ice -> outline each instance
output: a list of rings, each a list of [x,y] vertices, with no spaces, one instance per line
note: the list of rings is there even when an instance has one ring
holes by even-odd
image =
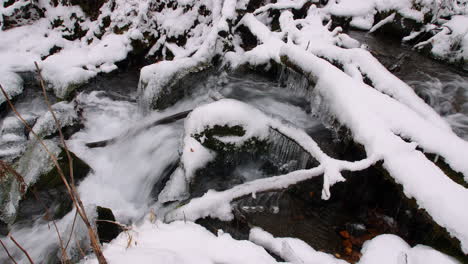
[[[23,92],[23,81],[20,76],[13,72],[7,70],[3,70],[0,65],[0,84],[1,86],[5,91],[9,98],[10,99],[12,99]],[[0,105],[6,102],[6,98],[2,94],[0,97]]]
[[[14,221],[16,214],[17,207],[25,191],[37,181],[39,177],[51,171],[54,167],[53,160],[38,141],[31,140],[20,159],[15,163],[14,168],[22,177],[23,183],[19,182],[13,175],[10,175],[11,181],[4,183],[1,196],[2,203],[1,218],[4,222],[11,223]],[[48,151],[57,157],[60,154],[61,150],[57,143],[52,140],[44,140],[44,145],[47,147]]]
[[[65,127],[75,125],[78,121],[78,115],[77,115],[74,102],[69,103],[65,102],[60,102],[51,106],[52,110],[53,110],[56,117],[62,128]],[[48,111],[38,118],[35,124],[32,128],[32,131],[41,138],[45,137],[50,136],[58,132],[57,124],[50,111]],[[30,132],[29,138],[34,138],[34,135]]]

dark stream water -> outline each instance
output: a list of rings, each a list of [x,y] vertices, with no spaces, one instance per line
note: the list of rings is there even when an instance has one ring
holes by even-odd
[[[352,262],[359,259],[359,251],[364,241],[383,233],[395,233],[412,245],[421,244],[429,245],[462,259],[459,250],[428,222],[425,214],[417,210],[412,202],[403,197],[399,186],[395,185],[378,165],[364,171],[345,174],[347,181],[332,187],[332,198],[326,202],[321,199],[322,178],[317,178],[297,185],[285,191],[258,194],[256,198],[246,197],[235,201],[235,220],[228,223],[210,219],[204,219],[197,221],[214,232],[221,228],[238,238],[247,239],[250,226],[259,226],[276,236],[295,237],[302,239],[316,249],[334,254]],[[172,112],[189,109],[206,102],[206,92],[214,90],[226,97],[244,101],[269,114],[285,120],[306,131],[331,157],[356,161],[364,156],[363,149],[354,144],[339,131],[325,127],[316,113],[312,113],[310,102],[301,89],[291,90],[286,87],[293,85],[300,86],[293,77],[283,74],[280,80],[255,73],[221,73],[199,81],[191,87],[193,93],[165,111]],[[153,185],[165,183],[168,168],[177,163],[177,146],[184,129],[180,121],[159,130],[152,129],[125,141],[116,142],[114,149],[103,150],[103,154],[112,152],[114,162],[119,162],[125,157],[126,166],[119,164],[109,172],[104,172],[108,167],[99,166],[94,174],[104,182],[105,175],[114,173],[110,189],[102,190],[103,196],[96,195],[99,202],[113,209],[118,221],[130,223],[145,213],[158,196]],[[468,76],[463,72],[423,56],[392,40],[381,39],[361,32],[349,32],[351,36],[368,45],[378,59],[397,76],[412,86],[420,96],[446,118],[460,136],[468,140]],[[239,153],[223,156],[223,162],[214,163],[199,173],[191,187],[191,197],[201,196],[208,189],[225,190],[237,184],[256,179],[284,173],[297,169],[315,166],[314,160],[308,157],[300,147],[274,133],[265,153]],[[86,95],[97,90],[106,91],[92,102],[87,111],[99,111],[89,118],[87,125],[99,124],[95,129],[123,131],[120,126],[130,127],[132,119],[144,121],[146,117],[137,114],[136,91],[138,80],[138,70],[134,69],[97,78],[81,89]],[[17,102],[22,113],[41,112],[45,111],[37,86],[31,85]],[[118,175],[132,172],[132,167],[143,166],[132,173],[143,174],[138,184],[131,185]],[[34,219],[40,223],[38,212],[32,209],[31,203],[20,209],[23,218]],[[113,201],[112,191],[128,198],[122,206]],[[170,157],[151,166],[151,158],[158,158],[162,155]],[[101,124],[99,114],[107,117],[104,121],[115,120],[115,123]],[[130,147],[141,147],[144,143],[151,145],[140,151],[132,151]],[[88,134],[105,135],[105,133],[91,133],[94,127],[85,127]],[[143,191],[140,184],[151,185]],[[108,136],[115,136],[120,132],[111,132]],[[149,206],[133,206],[143,202]],[[151,138],[153,133],[161,138]],[[12,228],[21,231],[22,226]],[[90,137],[94,140],[106,139]],[[133,213],[127,213],[130,207]],[[109,105],[98,105],[103,102]]]
[[[397,40],[383,36],[375,36],[371,34],[359,31],[352,31],[348,34],[362,43],[366,44],[375,57],[395,75],[408,84],[415,90],[418,95],[422,98],[450,123],[455,132],[461,137],[468,141],[468,72],[429,58],[425,55],[419,53],[412,50],[410,46],[402,44]]]

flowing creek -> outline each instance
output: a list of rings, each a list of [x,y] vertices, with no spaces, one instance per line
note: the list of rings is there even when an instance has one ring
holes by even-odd
[[[111,208],[117,221],[126,224],[136,223],[154,208],[158,217],[166,210],[157,201],[158,194],[177,164],[183,135],[183,120],[150,128],[130,136],[119,137],[117,141],[103,148],[89,148],[84,144],[118,136],[133,128],[211,101],[214,94],[243,101],[306,130],[331,157],[356,161],[363,156],[362,149],[350,141],[341,130],[325,127],[300,87],[294,93],[286,87],[299,84],[294,82],[284,73],[280,80],[253,73],[216,73],[192,85],[190,94],[165,110],[142,116],[136,101],[138,71],[131,71],[100,77],[86,85],[75,99],[82,110],[84,128],[73,135],[69,141],[70,149],[93,169],[88,176],[79,182],[78,190],[84,203]],[[235,220],[227,223],[211,219],[204,219],[197,221],[213,232],[220,228],[230,233],[236,238],[247,239],[249,226],[259,226],[276,236],[298,237],[317,249],[334,254],[350,261],[356,261],[363,242],[381,233],[395,233],[412,245],[425,244],[459,257],[460,252],[428,224],[425,215],[415,209],[411,202],[401,196],[401,191],[377,165],[364,171],[345,175],[347,181],[332,187],[332,198],[326,202],[320,199],[322,179],[318,178],[300,184],[284,191],[258,194],[256,198],[246,197],[235,201]],[[468,140],[468,79],[467,74],[432,60],[396,43],[359,32],[350,32],[351,36],[368,45],[380,61],[411,86],[450,123],[461,137]],[[191,187],[190,197],[198,197],[209,189],[224,190],[240,183],[297,169],[315,166],[314,161],[307,158],[295,144],[274,137],[264,154],[246,153],[224,157],[224,164],[214,164],[201,171]],[[56,234],[43,218],[44,211],[34,209],[34,203],[21,203],[19,218],[10,231],[36,261],[52,263],[56,261]],[[24,97],[18,98],[17,105],[22,114],[45,112],[37,85],[30,84]],[[74,210],[56,221],[66,239],[74,218]],[[59,208],[60,195],[43,193],[44,201]],[[6,261],[2,255],[0,262]]]

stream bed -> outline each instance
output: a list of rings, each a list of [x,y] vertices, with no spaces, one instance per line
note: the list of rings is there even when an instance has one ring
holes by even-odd
[[[137,101],[138,70],[133,69],[125,72],[101,76],[84,86],[75,99],[80,108],[84,127],[71,137],[68,144],[73,152],[92,168],[88,176],[79,182],[78,190],[84,203],[111,208],[118,222],[125,224],[135,223],[155,208],[162,208],[158,201],[158,195],[178,161],[184,129],[182,120],[146,129],[135,135],[123,137],[103,148],[87,148],[86,143],[117,137],[134,127],[213,101],[212,93],[246,102],[305,131],[333,158],[357,160],[364,156],[363,150],[338,129],[323,125],[320,113],[314,113],[309,101],[300,90],[293,92],[285,88],[290,80],[284,76],[273,78],[252,72],[216,73],[193,84],[190,93],[173,105],[161,111],[144,116],[139,109]],[[235,201],[235,219],[231,222],[223,222],[213,219],[202,219],[197,221],[215,234],[220,228],[240,239],[247,239],[249,227],[259,226],[275,236],[300,238],[315,248],[352,262],[357,262],[363,242],[379,234],[390,233],[399,235],[411,245],[425,244],[459,258],[464,257],[454,245],[427,223],[426,215],[416,210],[378,165],[360,172],[345,174],[347,181],[332,187],[332,198],[326,202],[320,198],[322,179],[318,178],[301,183],[285,191],[258,194],[256,198],[246,197]],[[350,36],[366,44],[376,57],[396,75],[414,88],[419,95],[448,121],[459,136],[468,140],[468,77],[466,73],[423,56],[396,42],[379,38],[360,32],[349,32]],[[287,142],[270,145],[267,154],[227,156],[225,164],[216,164],[204,170],[191,187],[190,197],[198,197],[210,189],[221,191],[247,181],[314,166],[314,161],[305,157],[301,149]],[[2,233],[11,232],[37,261],[52,263],[56,261],[55,233],[48,226],[42,212],[34,211],[34,204],[20,203],[20,217],[10,228],[2,227]],[[38,86],[31,84],[16,102],[22,115],[37,114],[46,111]],[[74,218],[74,211],[70,209],[57,223],[61,230],[69,230]],[[58,195],[46,196],[45,202],[54,204],[63,192],[58,191]],[[156,210],[156,216],[164,213]],[[2,121],[12,113],[7,113]]]

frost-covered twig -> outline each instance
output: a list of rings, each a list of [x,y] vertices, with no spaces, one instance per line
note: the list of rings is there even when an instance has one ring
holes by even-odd
[[[267,4],[255,10],[253,13],[255,15],[271,10],[275,10],[294,9],[300,9],[308,2],[314,2],[316,1],[304,0],[295,1],[293,0],[288,0],[284,1],[280,1],[276,3],[273,3]]]

